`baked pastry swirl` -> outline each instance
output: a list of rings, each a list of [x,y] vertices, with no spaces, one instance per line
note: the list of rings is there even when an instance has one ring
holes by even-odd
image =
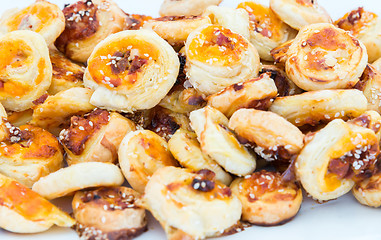
[[[356,183],[352,190],[352,192],[356,199],[362,204],[368,206],[377,208],[381,206],[381,172],[377,173],[371,177],[360,182]]]
[[[63,227],[70,227],[75,224],[75,220],[39,195],[20,183],[12,179],[0,174],[0,227],[8,231],[16,233],[36,233],[48,230],[51,226],[56,225]]]
[[[44,0],[39,0],[25,8],[21,9],[11,9],[7,11],[1,16],[0,21],[0,33],[4,34],[10,32],[18,30],[30,30],[35,32],[41,35],[45,39],[47,46],[53,43],[63,31],[65,27],[65,18],[60,8],[56,5]]]
[[[179,70],[179,60],[176,53],[168,43],[151,30],[131,30],[113,34],[100,43],[94,50],[89,59],[87,68],[85,72],[84,81],[85,85],[95,90],[90,102],[98,107],[126,112],[130,112],[143,109],[149,109],[157,105],[166,95],[175,83]]]
[[[246,39],[240,35],[228,29],[218,25],[204,25],[189,35],[185,47],[185,53],[187,60],[185,69],[190,82],[197,90],[207,95],[216,93],[230,85],[256,77],[259,70],[259,58],[258,53],[254,46]]]
[[[50,60],[48,48],[42,36],[34,32],[25,30],[21,30],[8,33],[0,37],[0,52],[3,54],[0,62],[0,101],[7,110],[16,111],[23,111],[33,106],[33,101],[45,94],[51,84],[52,72],[52,65]]]
[[[168,0],[164,0],[160,8],[159,12],[161,16],[192,16],[201,15],[208,6],[214,5],[218,5],[223,1],[221,0]]]
[[[378,112],[381,113],[381,72],[376,69],[370,64],[368,64],[360,79],[360,80],[355,86],[355,88],[361,90],[364,94],[367,99],[368,103],[368,105],[367,109],[369,110],[373,110]]]

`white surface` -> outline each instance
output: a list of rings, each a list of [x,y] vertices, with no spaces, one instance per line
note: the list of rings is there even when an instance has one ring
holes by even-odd
[[[352,240],[356,239],[366,240],[381,239],[381,231],[379,228],[381,217],[380,209],[374,209],[359,205],[350,192],[349,194],[337,200],[322,204],[318,204],[307,198],[303,202],[301,210],[297,216],[290,222],[284,225],[275,227],[252,227],[238,234],[218,239],[229,240],[270,239],[288,239],[297,240],[307,239],[311,240],[320,239],[341,239]],[[334,20],[342,16],[347,12],[360,6],[364,6],[368,10],[375,12],[381,16],[381,0],[320,0],[319,3],[326,8]],[[0,230],[0,239],[3,240],[70,240],[78,239],[76,233],[70,229],[54,227],[50,231],[39,234],[27,235],[13,234]],[[156,16],[162,0],[115,0],[126,13],[137,13]],[[157,222],[151,219],[149,223],[149,231],[140,236],[137,240],[164,240],[165,236],[163,231]],[[16,7],[22,7],[33,2],[32,0],[1,0],[1,4],[0,13],[6,9]],[[241,0],[224,0],[222,5],[227,6],[236,7]],[[65,3],[74,1],[52,0],[50,1],[56,3],[61,7]],[[59,200],[58,205],[63,206],[64,200]],[[260,2],[268,2],[264,0]]]

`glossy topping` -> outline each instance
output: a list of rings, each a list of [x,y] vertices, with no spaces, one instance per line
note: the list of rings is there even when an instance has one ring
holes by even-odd
[[[335,26],[336,25],[340,28],[350,32],[353,36],[357,37],[367,31],[369,27],[371,27],[374,23],[378,16],[374,13],[367,11],[365,11],[363,7],[360,7],[348,13],[347,13],[341,18],[336,21],[335,22]]]

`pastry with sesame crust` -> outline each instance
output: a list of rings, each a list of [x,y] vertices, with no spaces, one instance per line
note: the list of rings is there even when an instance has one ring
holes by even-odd
[[[178,0],[174,1],[172,0],[164,0],[160,8],[159,12],[161,16],[192,16],[201,15],[208,6],[214,5],[218,5],[223,1],[221,0]]]
[[[361,90],[367,99],[368,103],[368,105],[367,109],[376,111],[381,114],[381,72],[379,71],[370,64],[368,64],[360,79],[360,81],[356,84],[354,88]]]
[[[41,35],[45,39],[47,46],[53,43],[63,31],[65,27],[65,18],[60,8],[56,5],[44,0],[37,0],[36,2],[23,9],[11,9],[7,11],[1,16],[0,21],[0,33],[4,34],[10,32],[18,30],[30,30],[35,32]]]
[[[113,240],[132,239],[147,230],[146,210],[141,205],[141,195],[137,192],[130,188],[124,187],[104,187],[92,190],[79,191],[75,194],[72,202],[73,214],[77,222],[75,228],[81,239],[94,239]]]
[[[32,107],[34,101],[46,93],[51,83],[52,73],[52,66],[50,61],[48,48],[42,36],[32,31],[22,30],[18,30],[6,34],[0,37],[0,52],[2,52],[2,57],[0,63],[0,101],[7,110],[16,111],[23,111]]]
[[[141,29],[143,30],[131,30],[113,34],[97,45],[90,57],[88,62],[88,66],[85,72],[84,79],[85,86],[89,87],[95,90],[90,102],[98,107],[125,112],[132,112],[138,110],[150,109],[157,105],[167,94],[175,83],[179,70],[180,64],[176,53],[168,43],[151,30]]]
[[[241,82],[258,76],[260,62],[258,53],[256,49],[247,39],[236,33],[219,25],[204,25],[190,34],[186,42],[185,48],[186,62],[185,70],[188,78],[193,87],[206,95],[210,95],[218,92],[230,85]]]
[[[353,124],[363,127],[368,128],[374,131],[380,142],[381,140],[381,116],[378,112],[371,110],[365,112],[356,118],[353,119],[349,121],[346,123]]]
[[[242,205],[236,196],[232,194],[230,188],[216,180],[213,172],[209,170],[201,170],[197,172],[192,172],[191,170],[172,167],[166,167],[158,170],[151,178],[147,185],[143,200],[145,206],[161,224],[165,231],[168,239],[202,239],[221,235],[224,231],[234,226],[240,220],[242,209]]]
[[[123,10],[121,10],[113,0],[81,0],[77,2],[66,6],[63,11],[66,21],[65,29],[55,42],[56,47],[69,58],[75,61],[85,63],[93,51],[96,45],[110,35],[124,30],[126,23],[127,17]]]
[[[368,206],[377,208],[381,206],[381,172],[378,172],[371,177],[360,182],[356,183],[352,190],[352,192],[356,199],[362,204]]]

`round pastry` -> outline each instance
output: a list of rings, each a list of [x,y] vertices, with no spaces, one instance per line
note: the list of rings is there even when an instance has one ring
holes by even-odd
[[[29,109],[21,112],[10,112],[9,111],[7,120],[13,125],[17,127],[28,124],[32,119],[33,111],[33,109]],[[1,113],[0,115],[1,117]]]
[[[55,49],[49,49],[50,55],[50,59],[52,64],[53,72],[51,84],[48,90],[49,95],[54,95],[61,91],[67,90],[67,89],[75,87],[83,87],[83,80],[84,68],[81,66],[71,61],[67,58],[62,53]]]
[[[379,58],[379,59],[372,63],[372,66],[376,68],[380,73],[381,71],[381,58]]]
[[[324,8],[319,5],[316,0],[270,0],[270,7],[279,17],[283,21],[292,27],[298,30],[305,26],[316,23],[331,23],[332,21],[329,15]]]
[[[85,162],[108,162],[112,163],[116,162],[119,147],[125,135],[130,132],[135,130],[136,126],[133,122],[117,113],[110,113],[105,110],[97,109],[83,116],[73,116],[71,119],[71,124],[69,128],[63,130],[60,134],[60,140],[67,154],[66,160],[69,165]]]
[[[90,98],[93,91],[89,89],[80,87],[75,87],[60,92],[53,96],[48,96],[45,101],[38,105],[34,108],[33,117],[31,123],[32,124],[39,126],[53,133],[53,134],[58,135],[60,131],[66,127],[70,124],[70,118],[74,115],[78,115],[83,114],[89,112],[95,108],[90,102]]]
[[[272,102],[277,96],[278,92],[274,80],[270,78],[270,74],[263,74],[259,77],[240,83],[235,84],[227,87],[223,90],[208,97],[208,105],[218,110],[224,114],[229,118],[233,113],[239,109],[244,108],[252,108],[260,110],[266,110],[270,107]]]
[[[189,34],[201,26],[210,23],[210,19],[206,17],[194,16],[167,16],[158,18],[146,21],[143,26],[143,29],[151,29],[157,33],[161,37],[171,44],[171,45],[176,47],[180,46],[184,46],[186,40]]]
[[[282,177],[278,172],[268,172],[262,169],[262,171],[254,173],[243,178],[237,178],[231,185],[231,190],[240,200],[242,204],[242,220],[255,225],[268,226],[281,225],[291,220],[299,211],[302,201],[302,191],[295,183],[289,182],[285,182]]]
[[[6,133],[6,137],[0,144],[0,173],[15,179],[28,187],[32,187],[32,185],[42,177],[56,171],[62,167],[63,163],[63,151],[56,137],[44,129],[31,125],[24,125],[19,128],[12,126],[9,122],[2,123],[5,127]]]
[[[354,180],[359,181],[373,172],[374,164],[379,150],[378,139],[374,131],[354,124],[348,124],[340,119],[335,119],[325,127],[308,138],[308,140],[296,160],[295,166],[296,170],[296,174],[304,188],[312,197],[318,200],[323,201],[334,199],[339,197],[350,191],[354,184]]]
[[[347,123],[351,124],[355,124],[362,127],[368,128],[374,131],[380,142],[381,140],[381,115],[377,112],[372,110],[364,112],[362,115],[347,122]]]
[[[227,185],[231,184],[232,177],[221,168],[217,163],[202,152],[200,145],[197,140],[197,136],[192,132],[183,129],[179,129],[168,142],[168,146],[170,151],[183,167],[185,167],[194,171],[198,171],[203,169],[207,169],[214,172],[216,174],[215,179]]]
[[[191,126],[196,133],[203,153],[207,155],[213,159],[228,172],[240,176],[246,175],[251,173],[255,170],[256,164],[256,159],[248,151],[237,139],[232,131],[228,129],[228,119],[219,111],[207,105],[206,107],[192,112],[190,114]]]
[[[162,107],[177,113],[187,114],[191,112],[192,111],[196,110],[205,106],[205,101],[202,94],[195,89],[193,88],[186,88],[180,87],[175,89],[174,89],[165,97],[162,100],[158,105]]]
[[[8,231],[16,233],[36,233],[46,231],[55,224],[62,227],[70,227],[75,224],[75,220],[39,195],[16,181],[1,174],[0,175],[0,227]]]
[[[69,5],[64,8],[63,11],[66,21],[65,29],[56,41],[55,46],[63,53],[72,60],[85,63],[91,54],[97,44],[110,35],[123,30],[125,26],[126,15],[116,4],[113,0],[80,0],[77,2]]]
[[[366,11],[361,7],[346,14],[341,18],[334,22],[340,28],[350,32],[354,37],[358,39],[367,47],[368,53],[369,62],[373,62],[381,57],[381,41],[378,35],[381,31],[381,21],[379,17],[375,13]]]
[[[47,45],[52,44],[64,30],[65,26],[65,18],[60,8],[56,5],[44,0],[39,0],[34,3],[23,9],[11,9],[5,12],[0,19],[0,33],[4,34],[10,32],[18,30],[30,30],[40,34],[45,40]]]
[[[303,144],[304,135],[298,128],[277,114],[270,112],[261,111],[253,109],[240,109],[233,114],[229,121],[229,128],[233,130],[236,134],[249,142],[249,143],[254,144],[254,149],[256,153],[267,161],[280,160],[289,162],[295,156],[300,152],[303,147],[304,143]]]
[[[162,138],[153,132],[148,130],[139,130],[128,133],[123,140],[118,151],[119,163],[123,173],[130,185],[139,193],[143,193],[147,183],[151,177],[157,170],[166,166],[176,166],[178,165],[176,161],[169,152],[167,142]]]
[[[87,68],[85,72],[84,81],[85,85],[95,90],[90,102],[99,107],[126,112],[145,109],[149,109],[157,105],[166,95],[175,83],[179,70],[179,60],[176,53],[168,43],[151,30],[131,30],[113,34],[100,43],[94,50],[89,59]]]
[[[369,110],[373,110],[378,112],[381,113],[381,72],[377,70],[370,64],[368,64],[360,79],[360,80],[355,86],[355,88],[361,90],[364,94],[367,99],[368,103],[368,105],[367,109]]]
[[[371,177],[360,182],[356,184],[352,190],[352,192],[356,199],[362,204],[368,206],[377,208],[381,206],[381,172],[379,172]]]
[[[232,194],[231,189],[215,180],[214,173],[208,170],[204,170],[194,173],[190,170],[172,167],[164,167],[155,172],[147,185],[144,197],[144,203],[147,208],[160,223],[163,227],[167,234],[167,239],[202,239],[219,235],[237,223],[241,216],[242,206],[237,197]]]
[[[152,18],[153,17],[144,15],[136,14],[126,14],[125,26],[123,30],[138,30],[142,28],[145,22],[152,19]]]
[[[0,37],[0,51],[2,54],[2,58],[0,62],[0,101],[7,110],[16,111],[23,111],[33,106],[32,102],[44,94],[51,84],[52,72],[52,66],[50,61],[48,48],[42,36],[34,32],[25,30],[11,32]]]
[[[340,118],[346,119],[359,116],[367,110],[367,99],[361,91],[354,89],[347,90],[325,90],[306,92],[302,94],[292,96],[278,97],[273,103],[270,108],[270,111],[278,114],[298,127],[307,124],[314,126],[322,122],[328,122],[333,119]]]
[[[204,25],[189,35],[185,46],[186,58],[187,56],[186,69],[187,75],[191,84],[199,91],[207,95],[213,94],[221,90],[230,85],[256,77],[259,70],[259,58],[258,53],[254,46],[246,39],[240,35],[218,25]]]
[[[308,91],[315,90],[347,88],[353,87],[358,81],[366,66],[368,60],[366,48],[361,42],[356,39],[349,33],[330,24],[322,23],[324,24],[315,24],[304,27],[299,33],[287,51],[286,72],[292,81],[301,88]]]
[[[287,53],[290,47],[294,40],[293,38],[292,40],[290,40],[281,44],[277,47],[271,50],[270,53],[274,60],[274,64],[279,63],[283,64],[282,65],[286,62],[287,58]]]
[[[147,223],[145,209],[139,206],[141,197],[139,193],[130,188],[124,187],[104,187],[93,190],[79,191],[74,195],[72,204],[73,214],[77,222],[75,228],[81,239],[130,239],[139,235],[147,229]]]
[[[164,0],[164,1],[161,6],[159,12],[161,16],[183,16],[181,15],[190,16],[194,16],[201,15],[208,6],[214,5],[218,5],[223,1],[221,0],[175,0],[177,1],[169,0]]]
[[[270,53],[271,50],[277,47],[281,44],[295,37],[297,32],[291,28],[281,20],[277,16],[270,8],[263,5],[256,1],[249,1],[240,3],[237,8],[246,10],[248,12],[250,21],[250,42],[255,46],[258,51],[260,58],[269,61],[273,61],[273,58]]]
[[[241,9],[236,9],[225,7],[214,6],[210,6],[204,11],[203,15],[209,18],[212,24],[220,25],[234,32],[239,34],[247,39],[250,39],[249,20],[249,15],[245,10]]]

